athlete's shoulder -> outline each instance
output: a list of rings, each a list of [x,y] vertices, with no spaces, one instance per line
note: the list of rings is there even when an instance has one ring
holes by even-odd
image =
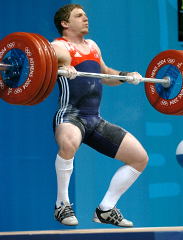
[[[54,40],[51,42],[51,43],[54,48],[58,50],[60,49],[60,51],[71,52],[69,51],[73,50],[73,46],[70,45],[69,42],[62,38],[58,38]]]
[[[63,40],[65,39],[59,38],[56,39],[51,42],[51,44],[53,47],[55,51],[58,58],[59,64],[61,67],[64,63],[64,65],[69,65],[71,61],[71,57],[69,51],[66,41]]]
[[[98,45],[94,40],[90,39],[86,39],[86,42],[99,53],[100,56],[101,54],[101,53],[100,49]]]
[[[54,45],[63,46],[61,47],[65,46],[66,41],[62,38],[58,38],[54,39],[51,43],[53,45]]]
[[[85,39],[85,41],[89,44],[93,46],[97,46],[97,44],[94,40],[90,39]]]

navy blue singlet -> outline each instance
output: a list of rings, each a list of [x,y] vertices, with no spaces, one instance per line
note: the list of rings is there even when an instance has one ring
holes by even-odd
[[[65,114],[69,114],[77,116],[78,115],[99,115],[99,107],[101,99],[102,91],[102,87],[101,80],[97,78],[81,77],[77,77],[71,80],[66,78],[67,77],[60,76],[58,80],[59,87],[60,91],[60,108],[57,113],[56,120],[56,124],[63,122],[62,120]],[[84,54],[77,49],[69,42],[62,38],[59,40],[64,40],[67,48],[70,54],[72,60],[71,65],[75,67],[77,71],[88,72],[101,73],[100,64],[100,58],[96,49],[92,47],[90,43],[86,42],[90,49],[90,54]]]

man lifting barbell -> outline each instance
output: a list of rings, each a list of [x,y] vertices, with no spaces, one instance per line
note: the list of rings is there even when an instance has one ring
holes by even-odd
[[[67,192],[71,173],[74,154],[81,142],[85,143],[108,156],[122,161],[127,164],[118,170],[112,179],[108,190],[99,206],[96,210],[94,220],[96,222],[111,223],[120,226],[133,226],[132,222],[122,219],[121,214],[114,206],[120,197],[131,185],[136,179],[145,166],[147,161],[147,155],[140,143],[129,133],[124,130],[105,121],[100,116],[98,110],[101,95],[102,83],[110,85],[117,85],[125,81],[136,84],[140,82],[145,82],[145,92],[149,101],[154,108],[161,113],[173,115],[183,115],[183,83],[182,79],[183,69],[183,59],[182,51],[176,50],[167,50],[158,54],[150,63],[146,72],[146,78],[143,78],[137,73],[120,72],[107,67],[103,62],[99,48],[92,40],[84,40],[84,36],[88,31],[88,20],[81,6],[71,5],[71,9],[67,11],[68,17],[60,19],[58,14],[58,28],[64,24],[63,33],[63,38],[55,40],[52,44],[45,38],[39,34],[35,33],[18,32],[12,33],[4,37],[0,42],[0,98],[11,104],[22,105],[32,105],[40,103],[49,95],[53,88],[58,76],[65,76],[68,78],[60,77],[59,79],[61,90],[60,107],[55,118],[56,136],[60,149],[56,161],[56,166],[58,178],[58,199],[56,205],[55,214],[60,223],[73,225],[78,224],[70,204]],[[109,220],[111,215],[116,216],[117,220]],[[66,178],[62,182],[65,187],[60,184],[61,178]],[[73,13],[77,11],[81,11],[78,15]],[[58,58],[61,68],[58,69]],[[85,69],[86,72],[77,71]],[[64,189],[66,192],[65,196],[63,193]],[[70,137],[72,141],[67,141]],[[64,144],[60,148],[60,143]],[[76,79],[70,80],[76,76]],[[83,79],[77,77],[83,77]]]
[[[132,227],[133,223],[123,217],[119,210],[115,207],[119,199],[138,178],[146,166],[148,159],[147,153],[137,139],[124,129],[108,122],[100,117],[99,109],[102,92],[102,83],[113,86],[122,84],[121,80],[101,79],[94,77],[90,78],[86,76],[81,78],[77,76],[77,71],[91,72],[109,74],[129,76],[131,84],[137,84],[141,81],[142,77],[138,72],[121,72],[108,67],[103,61],[100,50],[96,43],[91,40],[85,40],[84,37],[88,32],[88,19],[81,5],[69,4],[59,9],[55,15],[55,24],[58,31],[62,36],[54,40],[52,44],[58,58],[59,65],[66,74],[58,78],[60,93],[60,105],[54,119],[55,133],[55,137],[59,148],[55,163],[56,169],[58,190],[55,211],[55,218],[61,223],[67,225],[77,225],[78,221],[70,204],[68,189],[71,175],[73,171],[73,163],[75,154],[81,144],[84,143],[107,156],[121,161],[126,164],[119,168],[114,175],[111,181],[108,189],[104,197],[95,211],[93,221],[98,223],[113,224],[122,227]]]
[[[56,128],[56,138],[60,147],[56,161],[56,165],[58,180],[58,196],[56,204],[55,214],[58,221],[64,224],[71,225],[77,224],[77,220],[70,205],[68,193],[68,187],[72,171],[74,154],[81,142],[85,143],[100,152],[122,161],[127,164],[118,170],[112,179],[106,194],[96,210],[94,220],[95,222],[110,223],[120,226],[132,226],[133,223],[122,218],[121,213],[114,207],[123,193],[131,186],[145,167],[147,160],[147,155],[140,143],[129,133],[122,129],[107,122],[100,117],[98,110],[101,95],[102,83],[110,85],[116,85],[126,81],[130,83],[137,84],[141,82],[145,82],[145,91],[147,98],[152,106],[158,111],[165,114],[174,115],[183,115],[183,83],[182,79],[183,71],[183,55],[181,50],[167,50],[156,55],[148,66],[146,73],[146,78],[142,78],[138,73],[119,72],[106,66],[103,61],[98,46],[92,40],[84,40],[84,36],[88,31],[88,20],[81,6],[77,5],[70,5],[70,9],[66,11],[66,15],[62,20],[58,14],[58,30],[63,25],[63,38],[57,39],[51,45],[45,37],[37,33],[15,32],[4,37],[0,42],[0,98],[11,104],[22,105],[32,105],[40,103],[49,95],[53,88],[58,76],[66,76],[67,78],[62,77],[58,78],[61,89],[60,108],[57,113],[54,123]],[[110,216],[116,216],[114,221]],[[62,68],[58,68],[58,58],[59,64]],[[87,72],[80,72],[84,69]]]

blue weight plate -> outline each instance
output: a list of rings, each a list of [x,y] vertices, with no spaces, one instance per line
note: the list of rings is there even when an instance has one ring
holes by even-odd
[[[13,65],[14,67],[7,69],[9,70],[3,71],[2,70],[1,76],[2,74],[2,78],[5,84],[6,85],[11,88],[16,88],[20,86],[24,83],[25,79],[27,79],[29,74],[29,64],[28,59],[26,55],[22,50],[15,48],[6,53],[2,59],[3,63]]]
[[[182,77],[181,73],[177,67],[173,65],[169,64],[166,65],[160,68],[156,75],[156,78],[164,78],[165,76],[169,76],[171,81],[171,83],[170,87],[166,88],[161,84],[155,84],[156,90],[161,97],[165,99],[174,99],[181,90],[182,88]]]

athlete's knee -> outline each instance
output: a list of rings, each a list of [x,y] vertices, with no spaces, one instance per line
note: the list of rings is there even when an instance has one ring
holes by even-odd
[[[149,158],[147,153],[144,149],[143,153],[141,153],[140,162],[140,164],[139,164],[142,170],[143,171],[147,165],[148,163]]]
[[[63,157],[64,158],[72,158],[75,154],[79,146],[78,142],[74,139],[74,136],[73,138],[65,137],[64,140],[61,141],[59,145],[59,155]]]
[[[148,161],[149,157],[148,159],[148,155],[147,152],[143,149],[142,149],[138,152],[137,152],[134,154],[133,155],[126,163],[130,165],[134,168],[140,172],[141,172],[146,168]]]
[[[148,158],[149,160],[147,152],[144,149],[140,151],[139,154],[136,155],[131,162],[131,164],[130,165],[134,167],[137,170],[141,172],[145,169],[148,163]]]

